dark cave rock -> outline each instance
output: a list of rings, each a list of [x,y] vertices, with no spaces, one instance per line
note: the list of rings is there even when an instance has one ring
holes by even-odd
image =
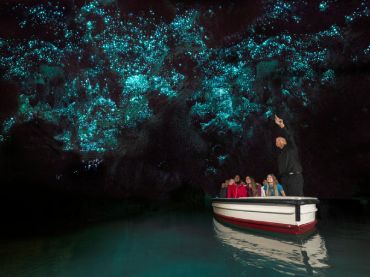
[[[62,166],[60,158],[63,155],[62,144],[53,138],[59,131],[57,126],[38,119],[32,121],[18,125],[12,128],[8,138],[2,147],[2,159],[7,170],[6,172],[11,175],[9,178],[15,178],[14,182],[19,179],[20,182],[26,182],[30,184],[46,184],[55,180],[55,175],[60,167]]]
[[[241,40],[249,25],[255,22],[255,20],[261,13],[262,4],[258,1],[246,1],[239,0],[235,1],[206,1],[199,4],[202,9],[202,14],[200,18],[200,24],[205,27],[206,33],[209,37],[207,44],[210,47],[216,47],[229,46]]]
[[[6,119],[16,114],[18,108],[19,102],[18,104],[19,89],[15,84],[7,82],[1,81],[0,82],[0,124]]]
[[[168,23],[172,21],[176,14],[176,8],[173,2],[169,0],[152,0],[148,1],[144,0],[118,0],[117,5],[120,10],[123,17],[125,18],[136,15],[143,16],[152,17],[159,21],[163,20]],[[156,15],[155,17],[152,15]]]
[[[22,19],[26,18],[24,11],[22,8],[23,5],[28,8],[43,5],[48,10],[53,10],[53,6],[48,6],[49,1],[45,0],[36,1],[38,0],[24,1],[25,2],[19,1],[9,0],[7,1],[1,1],[0,6],[0,37],[4,38],[29,39],[34,38],[38,38],[48,42],[54,42],[59,39],[63,39],[63,33],[62,29],[58,24],[61,22],[41,22],[41,21],[36,24],[30,23],[28,20],[26,24],[20,24]],[[65,13],[62,18],[65,20],[67,20]]]

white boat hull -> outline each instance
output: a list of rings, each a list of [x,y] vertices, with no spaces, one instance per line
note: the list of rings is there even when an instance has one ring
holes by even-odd
[[[213,211],[216,218],[227,223],[240,226],[241,227],[262,229],[262,230],[285,233],[302,234],[312,230],[316,224],[316,209],[317,198],[303,197],[249,197],[247,198],[230,199],[220,198],[216,198],[212,200]]]

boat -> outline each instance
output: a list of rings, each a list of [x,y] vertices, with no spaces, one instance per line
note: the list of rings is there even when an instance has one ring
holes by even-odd
[[[311,231],[315,228],[317,222],[316,217],[317,205],[320,201],[316,198],[310,197],[297,197],[290,196],[286,197],[254,197],[232,198],[212,198],[212,204],[214,216],[219,221],[239,227],[257,229],[270,232],[284,233],[298,235],[304,234]]]
[[[270,268],[275,271],[281,272],[285,275],[313,275],[321,272],[329,267],[328,262],[328,256],[325,242],[318,232],[314,232],[302,237],[300,236],[294,236],[263,234],[256,232],[229,227],[213,219],[214,231],[217,239],[226,246],[232,247],[232,257],[237,261],[247,265],[259,268]]]

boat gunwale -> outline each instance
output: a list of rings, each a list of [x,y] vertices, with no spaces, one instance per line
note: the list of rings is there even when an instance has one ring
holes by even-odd
[[[237,209],[222,207],[214,206],[218,209],[226,210],[237,211],[246,212],[263,213],[280,214],[294,214],[295,212],[296,211],[290,212],[284,212],[278,211],[280,212],[274,211],[266,211],[260,210],[262,211],[250,210],[245,210]]]
[[[212,198],[212,203],[218,202],[219,203],[234,203],[239,204],[248,203],[271,204],[290,205],[294,205],[294,206],[298,205],[317,204],[320,202],[319,199],[311,197],[302,197],[304,198],[299,197],[295,198],[277,197],[268,197],[270,198],[262,197],[247,197],[245,198]]]

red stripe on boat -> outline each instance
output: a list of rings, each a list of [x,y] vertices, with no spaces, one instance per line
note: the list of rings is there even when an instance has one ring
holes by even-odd
[[[215,213],[215,217],[220,220],[228,223],[246,228],[251,228],[258,229],[266,231],[282,233],[293,234],[298,235],[303,234],[313,229],[317,222],[316,220],[312,222],[301,225],[296,225],[276,223],[260,221],[249,220],[230,217],[218,214]]]

